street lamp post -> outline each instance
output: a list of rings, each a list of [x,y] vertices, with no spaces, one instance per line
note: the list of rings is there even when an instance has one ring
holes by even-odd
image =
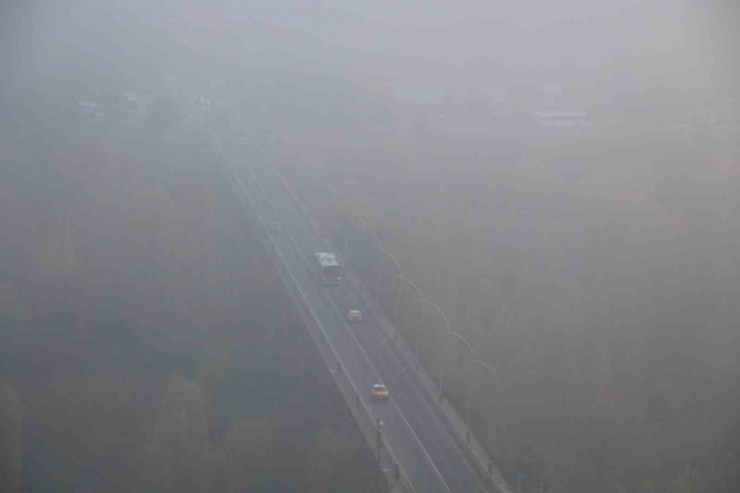
[[[399,273],[399,275],[402,275],[402,270],[398,261],[389,251],[384,248],[382,253],[384,253],[390,257],[397,269]]]
[[[394,381],[398,381],[401,375],[404,375],[408,370],[412,368],[412,365],[410,364],[408,365],[407,365],[400,371],[398,373],[394,378]]]
[[[439,312],[443,319],[446,325],[447,329],[447,336],[449,339],[449,336],[452,331],[448,320],[442,309],[437,305],[433,302],[425,298],[424,297],[423,302],[428,304],[435,308]],[[439,396],[441,400],[442,394],[442,377],[444,365],[443,362],[440,362],[440,368],[438,381],[439,389]]]
[[[395,327],[398,328],[398,313],[400,305],[400,299],[402,291],[402,285],[399,284],[399,288],[396,301],[394,312],[393,322]],[[400,281],[404,278],[401,276],[396,276],[396,279]]]
[[[383,422],[382,420],[378,420],[377,427],[377,456],[378,464],[380,467],[381,459],[381,438]]]
[[[417,363],[417,369],[420,360],[419,347],[419,334],[423,327],[424,313],[423,305],[424,301],[424,298],[419,289],[411,280],[401,275],[400,275],[395,278],[406,282],[414,289],[422,305],[421,315],[419,325],[415,333],[415,344]],[[398,322],[398,315],[400,303],[401,288],[399,286],[399,291],[397,297],[394,318],[395,325],[397,326]]]
[[[466,414],[466,425],[469,434],[470,427],[469,422],[470,409],[474,390],[477,379],[478,372],[476,371],[470,391],[468,399],[467,409]],[[478,361],[477,357],[473,348],[471,344],[460,334],[456,332],[450,332],[450,336],[451,335],[458,338],[463,341],[470,351],[473,357],[473,362]]]
[[[400,275],[402,275],[402,271],[399,263],[395,257],[388,251],[384,248],[381,243],[381,251],[380,249],[381,257],[381,262],[379,268],[377,279],[376,288],[376,302],[379,303],[379,295],[378,297],[383,264],[382,258],[382,254],[387,255],[394,263]]]
[[[367,231],[378,244],[380,251],[384,250],[384,247],[380,239],[370,230],[366,227],[364,222],[363,220],[363,224],[365,231]]]
[[[490,331],[489,332],[489,338],[493,341],[496,329],[501,329],[505,324],[508,312],[508,305],[500,299],[496,300],[499,308],[496,313],[495,322]]]
[[[497,381],[499,385],[499,397],[496,409],[491,420],[491,431],[489,432],[488,447],[489,453],[489,457],[492,457],[492,440],[494,428],[494,423],[501,406],[501,404],[503,397],[503,386],[498,374],[494,368],[487,364],[479,360],[475,360],[475,363],[482,366],[487,369],[493,374]]]
[[[471,432],[470,423],[470,412],[472,401],[472,399],[477,380],[479,372],[478,369],[475,373],[471,387],[468,399],[467,407],[466,420],[467,434],[467,438],[468,444],[470,441],[470,436]]]
[[[381,253],[380,258],[380,262],[378,267],[378,271],[376,285],[374,295],[376,305],[380,306],[379,305],[379,290],[382,270],[383,264],[382,247],[379,253]]]
[[[378,266],[378,270],[376,286],[375,293],[375,299],[376,305],[378,302],[378,292],[380,281],[381,271],[382,273],[383,258],[382,254],[384,250],[384,246],[380,240],[373,232],[368,229],[365,229],[377,243],[379,248],[379,255],[380,261]]]
[[[396,279],[404,281],[410,285],[416,292],[419,298],[423,302],[424,298],[419,289],[412,281],[402,275],[397,275]],[[398,314],[399,310],[400,302],[401,289],[399,289],[397,297],[394,315],[394,324],[398,324]]]
[[[376,304],[378,301],[378,291],[383,260],[382,253],[384,249],[383,245],[379,238],[370,230],[367,227],[364,221],[360,215],[355,216],[359,219],[362,224],[364,230],[370,234],[370,235],[378,244],[380,255],[380,264],[378,268],[378,272],[376,285],[375,298]]]
[[[363,231],[367,230],[367,228],[364,221],[361,216],[358,215],[352,212],[349,213],[353,216],[354,216],[356,220],[361,223]],[[348,233],[346,237],[345,235],[345,247],[344,256],[347,261],[348,261],[348,240],[349,236]]]
[[[417,371],[419,368],[420,363],[419,342],[419,337],[421,330],[423,330],[424,313],[423,306],[422,302],[422,307],[420,321],[416,331],[415,338],[415,343],[416,361]]]
[[[352,213],[361,224],[363,230],[367,232],[378,244],[380,260],[378,268],[378,272],[376,277],[375,290],[374,295],[376,304],[379,304],[379,292],[383,263],[383,254],[387,255],[392,260],[400,275],[402,275],[402,270],[398,261],[395,256],[385,249],[381,240],[367,226],[364,220],[360,215]],[[345,237],[345,259],[348,258],[348,249],[347,240]]]

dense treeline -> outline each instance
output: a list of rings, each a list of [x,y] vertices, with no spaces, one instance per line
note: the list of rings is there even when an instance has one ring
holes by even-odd
[[[359,215],[400,262],[403,273],[446,312],[454,330],[464,336],[477,351],[476,356],[496,369],[503,384],[503,398],[493,376],[480,372],[473,393],[471,423],[480,442],[492,446],[494,459],[512,483],[524,472],[523,491],[731,492],[740,487],[738,412],[740,408],[736,297],[738,293],[737,219],[727,212],[737,209],[737,165],[740,155],[732,142],[629,133],[516,142],[417,136],[411,141],[368,129],[361,137],[348,134],[276,134],[270,138],[277,160],[325,225],[340,252],[348,245],[350,263],[373,289],[382,256],[355,216]],[[478,370],[464,344],[450,345],[441,317],[421,305],[413,289],[403,285],[399,312],[400,328],[413,348],[418,335],[423,362],[433,376],[443,369],[445,393],[464,415],[473,380]],[[390,318],[394,317],[399,287],[393,262],[382,257],[380,303]],[[334,143],[328,153],[322,145],[327,139]]]
[[[77,122],[55,120],[53,114],[38,112],[38,118],[25,113],[8,122],[0,144],[3,178],[0,182],[0,256],[0,358],[1,364],[0,401],[3,491],[143,491],[328,491],[334,488],[358,492],[377,484],[368,451],[331,418],[334,396],[315,370],[320,364],[267,258],[252,236],[247,221],[202,136],[191,127],[171,125],[152,133],[153,122]]]

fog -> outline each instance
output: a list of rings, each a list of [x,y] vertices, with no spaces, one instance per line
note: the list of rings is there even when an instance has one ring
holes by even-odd
[[[459,0],[263,2],[173,0],[5,2],[0,10],[0,223],[3,233],[0,273],[0,421],[0,445],[11,451],[0,475],[15,491],[54,491],[54,476],[66,473],[57,490],[112,487],[135,491],[144,485],[191,490],[325,491],[336,488],[363,490],[376,472],[373,445],[334,403],[342,401],[274,265],[252,213],[275,220],[295,202],[311,213],[312,227],[335,251],[375,303],[367,305],[390,320],[440,388],[446,373],[444,397],[455,407],[510,487],[529,493],[600,490],[611,492],[731,492],[739,489],[740,340],[736,299],[740,291],[740,90],[740,8],[733,0]],[[246,200],[221,169],[228,160],[246,184],[280,175],[282,190],[263,200]],[[501,389],[458,352],[449,352],[445,321],[474,348],[473,356],[500,374]],[[445,319],[400,285],[391,258]],[[282,226],[296,243],[307,230],[285,213]],[[174,431],[166,426],[180,407],[187,408],[189,428]],[[251,468],[219,464],[231,455],[247,457]],[[380,336],[364,341],[369,352],[390,342]],[[348,376],[362,382],[363,370],[348,368]],[[120,411],[104,419],[114,400]],[[70,415],[92,422],[92,432]]]
[[[329,61],[348,66],[357,77],[367,77],[372,85],[414,84],[421,87],[432,85],[494,86],[509,83],[589,84],[624,73],[641,84],[692,92],[721,85],[729,89],[736,52],[736,11],[732,2],[717,2],[616,0],[543,2],[528,0],[517,2],[468,1],[462,2],[356,2],[356,6],[333,2],[264,2],[256,5],[225,1],[216,4],[197,2],[56,2],[52,5],[24,2],[4,7],[3,35],[11,57],[14,77],[27,81],[46,75],[65,80],[70,78],[70,64],[92,71],[85,60],[92,60],[114,80],[150,80],[173,66],[200,80],[199,56],[212,56],[233,67],[248,63],[248,58],[267,50],[288,51],[294,58],[319,64]]]

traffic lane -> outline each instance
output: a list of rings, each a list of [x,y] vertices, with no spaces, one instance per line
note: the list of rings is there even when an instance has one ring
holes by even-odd
[[[359,356],[361,349],[355,346],[357,341],[351,338],[350,330],[345,321],[344,312],[331,309],[331,314],[327,317],[321,317],[326,325],[338,328],[337,332],[342,336],[337,339],[342,342],[340,347],[345,349],[342,354],[352,356],[341,359],[363,363],[367,360]],[[277,214],[286,219],[285,228],[288,233],[292,230],[294,224],[301,225],[306,224],[302,217],[295,215],[294,211],[290,211],[278,205],[280,209]],[[367,361],[369,367],[362,371],[360,376],[368,379],[364,382],[368,393],[362,392],[363,399],[366,399],[372,384],[378,382],[378,377],[373,375],[374,369]],[[285,255],[285,261],[291,264],[293,272],[302,272],[298,264],[309,261],[299,253],[295,255]],[[303,291],[307,294],[314,292],[314,284],[311,278],[301,280],[302,274],[296,275],[299,282],[304,281],[305,283]],[[330,294],[340,287],[316,287],[317,297],[323,295],[328,299]],[[293,241],[282,242],[286,248],[296,250]],[[313,240],[311,232],[307,229],[302,232],[307,240]],[[318,308],[322,306],[328,310],[331,308],[322,303],[317,303],[315,312],[320,316]],[[300,244],[302,236],[298,233],[295,238],[295,243]],[[333,318],[334,324],[327,324],[326,321]],[[264,175],[258,179],[265,179]],[[294,217],[288,218],[289,214]]]
[[[397,432],[388,434],[387,438],[390,445],[399,451],[399,456],[405,457],[403,461],[399,461],[407,464],[410,471],[414,469],[416,481],[425,484],[426,491],[432,491],[437,490],[446,491],[446,487],[440,478],[435,477],[440,475],[433,464],[425,464],[431,461],[418,436],[414,436],[415,432],[410,428],[407,419],[394,420],[393,426]],[[276,206],[281,208],[280,214],[285,222],[284,227],[292,231],[296,225],[302,230],[302,234],[296,234],[296,242],[301,244],[301,238],[311,245],[311,250],[315,250],[319,246],[312,230],[299,227],[306,224],[304,218],[288,204]],[[372,383],[377,383],[378,378],[375,367],[368,361],[366,369],[359,374],[357,380],[362,380],[367,384],[368,394]],[[337,324],[344,324],[344,319],[341,311],[335,315]],[[348,352],[356,354],[362,349],[350,347]],[[409,442],[397,439],[403,435],[407,436]],[[328,288],[327,291],[332,292],[339,288]],[[377,406],[375,411],[370,415],[377,415]],[[414,450],[407,451],[410,444]],[[346,327],[348,336],[350,328]],[[282,193],[282,183],[279,189]],[[379,415],[376,419],[383,419]],[[368,380],[368,375],[373,380]],[[401,414],[400,408],[397,414]],[[403,421],[402,425],[397,421]],[[294,210],[288,212],[289,208]],[[363,395],[363,400],[367,394]],[[434,486],[434,490],[430,489]]]
[[[448,438],[451,446],[459,455],[464,466],[482,490],[486,490],[476,472],[466,458],[465,451],[461,449],[450,423],[439,406],[435,395],[423,383],[413,368],[413,363],[406,359],[391,335],[385,331],[373,312],[365,305],[366,312],[365,320],[373,326],[373,332],[377,331],[378,340],[383,350],[382,354],[392,359],[397,364],[396,368],[401,368],[402,378],[407,379],[414,391],[414,395],[419,398],[421,403],[426,406],[435,421],[441,428],[442,435]],[[347,285],[346,295],[350,298],[346,306],[356,305],[358,297],[356,291]],[[385,363],[378,367],[388,367]],[[394,376],[394,381],[398,379]]]
[[[273,235],[272,241],[279,250],[281,255],[281,259],[285,264],[296,283],[301,294],[307,301],[312,310],[327,312],[326,306],[322,303],[319,293],[314,289],[315,277],[313,271],[305,268],[306,261],[290,237],[290,231],[285,229],[284,234]],[[240,181],[252,199],[258,214],[264,217],[280,217],[281,213],[274,206],[269,196],[269,192],[258,184],[259,177],[250,172],[249,165],[243,165],[243,155],[234,153],[234,149],[227,146],[224,152],[230,163],[242,163],[242,166],[233,165]],[[341,328],[334,323],[326,323],[327,319],[332,320],[324,314],[316,314],[317,319],[324,321],[323,327],[328,338],[336,343],[341,333]],[[247,156],[248,161],[251,156]]]
[[[385,430],[392,438],[395,421],[387,419],[393,416],[386,406],[373,406],[370,401],[369,390],[377,380],[373,373],[372,367],[368,361],[360,356],[361,349],[354,347],[355,343],[351,338],[349,333],[340,326],[344,324],[344,319],[330,305],[313,300],[312,308],[323,329],[328,331],[340,360],[343,361],[344,371],[349,371],[362,404],[375,423],[384,419],[389,426]],[[330,302],[327,295],[320,288],[315,289],[315,276],[306,273],[301,267],[306,261],[296,250],[296,245],[285,234],[272,239],[281,258],[294,280],[301,288],[301,293],[311,304],[314,293],[319,300]],[[268,200],[261,200],[258,196],[264,199],[265,189],[256,185],[255,180],[249,180],[252,189],[246,191],[257,204],[261,204],[262,209],[257,212],[263,215],[276,213],[280,215],[280,211],[274,211]],[[287,234],[292,227],[289,220],[285,225]],[[331,337],[331,333],[338,337]],[[394,442],[398,440],[388,440]]]
[[[342,312],[334,306],[334,314],[338,324],[345,324],[345,329],[346,337],[352,346],[349,351],[354,351],[358,359],[351,364],[350,373],[356,385],[362,387],[361,398],[368,410],[368,414],[374,417],[376,425],[380,419],[384,422],[381,428],[395,458],[402,466],[406,474],[416,487],[418,491],[448,493],[444,480],[411,428],[407,418],[403,416],[394,398],[388,403],[371,401],[370,392],[373,384],[378,383],[381,379],[375,368],[353,334],[356,327],[347,325]],[[383,464],[388,465],[387,461]]]
[[[303,231],[299,236],[306,239],[312,245],[310,249],[315,250],[316,248],[323,249],[325,248],[319,244],[319,240],[315,236],[312,230],[304,229],[308,227],[304,217],[290,205],[285,204],[285,207],[281,207],[283,213],[283,217],[291,216],[291,223],[299,227],[304,225]],[[272,183],[274,186],[279,185],[281,189],[277,190],[273,189],[273,192],[268,192],[279,198],[283,193],[284,191],[281,183],[275,183],[280,178],[275,175],[275,170],[266,170],[258,164],[257,167],[261,168],[273,177],[262,174],[261,178],[266,181],[262,183]],[[427,419],[424,423],[424,434],[433,433],[434,427],[433,419],[431,420]],[[414,413],[418,415],[419,412],[428,414],[429,409],[421,409],[417,406]],[[405,369],[403,368],[394,367],[395,371],[399,373]],[[376,333],[380,335],[380,327],[376,327]],[[285,200],[278,200],[279,204],[284,204]],[[462,486],[467,488],[466,491],[471,491],[468,486]],[[257,162],[265,162],[260,159],[256,159]],[[463,470],[468,464],[463,463]],[[439,448],[439,444],[435,444],[435,448]],[[437,452],[442,453],[442,449]],[[472,479],[477,481],[477,477]],[[349,308],[346,304],[345,308]],[[295,241],[300,242],[300,239]],[[455,446],[455,444],[451,444],[450,445]]]
[[[481,488],[486,491],[477,472],[469,462],[464,450],[460,449],[465,445],[460,445],[456,433],[444,412],[438,404],[437,397],[421,380],[416,372],[404,370],[416,391],[416,395],[426,404],[436,421],[444,431],[444,435],[449,439],[451,444],[460,456],[467,470]],[[399,366],[406,368],[413,363],[409,362],[404,356],[398,344],[392,340],[392,336],[384,329],[374,312],[354,288],[353,286],[345,283],[343,291],[347,296],[346,300],[337,299],[337,303],[347,311],[351,308],[362,307],[364,322],[375,324],[380,340],[384,345],[387,353],[397,361]]]
[[[351,374],[356,386],[359,379],[363,380],[359,385],[368,390],[364,393],[357,389],[361,403],[365,408],[365,412],[372,417],[375,424],[384,423],[384,437],[387,443],[395,450],[394,455],[397,459],[403,457],[404,470],[408,469],[407,475],[411,473],[415,483],[424,485],[424,491],[445,491],[442,487],[436,486],[433,472],[419,467],[416,461],[407,459],[414,456],[414,451],[409,450],[409,444],[397,438],[403,433],[399,428],[399,424],[394,415],[392,406],[382,405],[375,405],[370,401],[369,390],[371,386],[377,379],[373,374],[373,370],[367,358],[359,358],[359,348],[350,347],[344,349],[345,358],[339,358],[345,361],[345,371],[350,371],[350,367],[354,369]],[[301,264],[305,262],[295,250],[295,245],[285,237],[272,239],[278,254],[297,283],[310,283],[311,279],[301,279]],[[251,191],[242,186],[243,193],[248,193],[253,202],[262,204],[263,209],[255,212],[264,215],[275,211],[266,210],[272,208],[257,197],[264,194],[264,189],[259,187],[251,180]],[[332,308],[330,319],[334,319],[334,325],[344,324],[344,320]],[[353,344],[348,331],[344,338],[349,344]],[[354,358],[348,359],[347,354],[353,354]],[[330,302],[327,295],[323,293],[325,299]],[[324,316],[323,325],[328,325]],[[286,229],[291,227],[286,223]],[[305,290],[310,291],[310,286]]]
[[[295,217],[292,210],[288,209],[282,201],[274,199],[279,196],[270,185],[275,183],[265,176],[265,170],[253,165],[261,156],[254,154],[249,148],[239,147],[240,155],[239,161],[244,163],[244,168],[249,168],[244,172],[249,174],[253,185],[258,180],[266,185],[259,187],[261,195],[266,195],[274,216],[278,217],[283,224],[283,232],[272,240],[293,249],[294,255],[284,261],[289,262],[301,289],[301,293],[306,297],[319,321],[327,331],[327,335],[335,347],[341,360],[347,360],[341,354],[351,354],[356,361],[358,352],[352,347],[343,329],[344,319],[335,319],[334,310],[327,303],[326,291],[318,282],[315,271],[310,263],[313,252],[301,251],[302,239],[301,233],[294,227],[304,224],[300,217]],[[350,351],[342,351],[345,347],[349,347]]]
[[[436,491],[448,493],[444,480],[409,424],[409,419],[402,414],[395,399],[392,395],[389,402],[374,402],[368,399],[375,415],[384,421],[382,428],[395,458],[402,466],[407,475],[414,483],[418,491]],[[364,374],[371,379],[365,378],[366,388],[364,396],[368,396],[372,385],[382,380],[371,363],[365,352],[358,347],[358,351],[362,351],[363,359]],[[347,334],[356,329],[347,326]],[[339,319],[339,311],[336,310],[337,315]]]
[[[459,452],[461,456],[466,457],[465,452],[460,444],[455,430],[439,404],[436,396],[433,391],[424,384],[415,371],[407,371],[404,373],[409,373],[409,378],[417,391],[417,395],[423,400],[437,419],[437,422],[447,431],[447,435]],[[381,339],[388,349],[388,352],[394,356],[401,366],[407,368],[414,363],[409,362],[396,342],[392,340],[392,336],[383,328],[381,323],[369,306],[363,305],[367,312],[365,316],[367,320],[372,320],[378,328]],[[348,292],[351,300],[348,305],[357,304],[358,294],[351,286],[348,286]],[[474,475],[480,483],[480,479],[476,472],[466,459],[465,464],[470,468],[470,473]]]
[[[462,455],[445,430],[432,414],[427,404],[421,399],[409,373],[388,352],[383,343],[377,336],[380,328],[374,325],[359,335],[363,346],[404,414],[413,424],[414,431],[452,491],[467,492],[485,492]]]
[[[376,421],[385,419],[386,425],[386,438],[398,461],[402,463],[410,478],[414,478],[415,483],[422,485],[425,489],[420,491],[446,491],[444,484],[422,449],[421,443],[408,426],[408,421],[401,417],[396,417],[400,410],[390,415],[393,419],[389,422],[387,414],[382,412],[389,407],[370,402],[369,413]],[[361,381],[367,391],[361,391],[361,399],[366,405],[372,384],[377,383],[379,379],[375,369],[364,353],[360,360],[359,355],[363,350],[359,347],[353,347],[357,342],[351,336],[349,327],[345,326],[347,344],[341,344],[340,352],[347,356],[344,360],[351,358],[351,365],[348,369],[356,385]],[[289,230],[293,230],[294,222],[301,225],[305,224],[302,217],[293,216],[285,222],[284,227]],[[342,311],[334,310],[335,324],[344,326],[345,320]],[[325,288],[325,294],[335,291],[338,287]],[[287,219],[288,213],[281,207],[282,218]],[[310,240],[308,230],[304,230],[305,240]],[[352,370],[358,366],[363,367],[358,373]],[[300,242],[301,235],[297,235],[296,241]],[[397,408],[395,402],[391,407]],[[407,437],[406,441],[400,438]]]
[[[449,485],[448,472],[440,462],[444,455],[443,444],[439,441],[428,438],[434,436],[434,430],[429,426],[429,422],[423,416],[423,411],[409,407],[406,402],[408,393],[408,389],[400,380],[394,377],[404,378],[399,374],[400,369],[391,364],[380,366],[380,372],[382,377],[389,389],[404,416],[413,423],[414,431],[421,441],[423,446],[436,465],[440,473]],[[369,350],[370,357],[376,360],[377,365],[377,354],[373,354],[374,350]],[[455,485],[451,485],[452,490],[456,491]],[[366,335],[360,337],[365,339]]]
[[[483,491],[477,479],[445,428],[437,420],[437,416],[431,416],[432,411],[424,401],[413,382],[405,382],[399,403],[401,411],[407,416],[412,413],[414,431],[439,469],[438,459],[444,461],[447,466],[454,456],[458,467],[447,467],[450,477],[454,477],[462,491]],[[405,370],[396,359],[395,352],[383,338],[384,331],[375,323],[372,332],[374,340],[366,340],[365,349],[369,346],[380,350],[370,357],[374,367],[382,374],[388,374],[388,363],[397,375]],[[284,213],[284,218],[290,216],[291,226],[296,226],[302,232],[297,235],[297,241],[306,241],[309,245],[309,250],[325,249],[300,212],[295,210],[294,204],[287,204],[288,200],[279,200],[281,209]],[[331,288],[332,296],[336,298],[342,308],[342,312],[349,310],[352,305],[359,305],[358,300],[344,287]],[[261,176],[275,187],[280,186],[279,190],[274,187],[272,193],[279,198],[285,194],[281,183],[276,183],[279,179],[274,170],[266,170],[271,176]],[[391,378],[387,386],[398,388],[402,386]],[[425,438],[427,434],[443,439],[441,440],[432,440]],[[430,453],[430,447],[434,450],[435,454]],[[441,475],[447,476],[440,468]],[[453,451],[446,450],[449,446]],[[257,167],[263,168],[258,163]]]
[[[457,477],[466,472],[472,474],[462,456],[454,453],[459,451],[440,427],[434,416],[430,415],[430,408],[419,398],[417,390],[409,379],[413,377],[407,366],[395,359],[387,346],[394,343],[383,339],[380,326],[370,323],[364,323],[361,330],[354,330],[355,335],[378,371],[382,381],[386,383],[404,415],[412,424],[414,431],[446,481],[448,473]],[[444,467],[440,466],[439,460],[443,460],[445,465],[455,465],[451,460],[455,455],[460,462],[448,471],[443,471]],[[464,491],[475,491],[467,485],[463,484]],[[471,482],[477,482],[477,478],[472,477]]]
[[[433,493],[451,493],[448,487],[436,470],[430,470],[428,460],[409,427],[402,423],[399,417],[394,425],[397,429],[394,433],[386,435],[397,459],[403,465],[405,474],[412,482],[416,492]],[[388,403],[391,407],[393,416],[400,416],[401,412],[395,403]]]
[[[383,413],[386,408],[376,406],[371,399],[370,392],[373,384],[377,383],[373,368],[369,361],[349,333],[343,329],[342,343],[340,347],[340,357],[343,362],[343,370],[347,371],[353,382],[358,395],[369,416],[373,418],[374,423],[377,423],[377,419],[383,419],[386,417]],[[344,319],[332,308],[332,314],[337,324],[344,324]],[[330,307],[331,301],[325,292],[325,298]]]
[[[257,160],[248,152],[245,157],[243,151],[239,160],[242,164],[242,174],[248,174],[254,187],[259,189],[270,214],[279,220],[282,225],[281,233],[273,235],[273,241],[290,249],[292,254],[288,261],[301,293],[307,301],[332,344],[335,350],[339,351],[338,345],[342,343],[342,327],[333,319],[331,307],[327,306],[322,295],[323,291],[312,264],[313,252],[307,253],[301,246],[302,242],[300,233],[295,226],[297,222],[290,217],[291,213],[283,207],[282,201],[276,199],[275,192],[266,184],[270,183],[264,175],[264,171],[258,167],[247,164]]]
[[[347,328],[343,332],[342,342],[335,347],[343,364],[343,371],[348,373],[354,383],[362,404],[376,425],[381,419],[384,423],[383,428],[386,440],[391,449],[396,460],[403,466],[407,476],[413,480],[419,491],[447,493],[447,489],[440,475],[423,449],[421,442],[411,429],[407,420],[402,417],[395,402],[389,405],[373,402],[370,398],[370,388],[380,380],[375,369]],[[334,310],[335,325],[344,325],[344,318],[341,312]],[[327,319],[323,320],[325,327]]]
[[[410,386],[413,390],[413,394],[426,409],[427,413],[431,415],[432,420],[438,425],[439,436],[449,440],[449,445],[459,458],[463,469],[470,475],[472,480],[481,490],[486,491],[475,472],[467,461],[455,438],[446,422],[446,417],[439,414],[434,397],[419,379],[415,372],[408,371],[409,363],[400,352],[395,342],[383,328],[368,305],[351,286],[343,285],[341,290],[335,291],[335,298],[337,305],[341,307],[342,311],[347,311],[351,308],[362,307],[363,313],[364,325],[371,329],[373,344],[377,343],[379,350],[378,356],[383,361],[373,360],[377,368],[387,368],[389,361],[395,364],[396,371],[403,373],[404,378],[408,378]],[[390,387],[396,383],[395,381],[384,381]],[[461,471],[455,471],[459,477]],[[405,393],[404,397],[409,394]],[[401,405],[404,410],[402,401]]]

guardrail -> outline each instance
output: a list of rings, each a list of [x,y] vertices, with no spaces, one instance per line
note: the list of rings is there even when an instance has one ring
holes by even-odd
[[[396,459],[385,437],[379,429],[365,405],[356,386],[346,371],[342,371],[343,365],[336,350],[327,336],[317,317],[306,300],[295,278],[288,268],[268,231],[267,227],[256,210],[253,200],[238,178],[231,164],[214,138],[209,132],[210,143],[222,162],[221,169],[245,208],[248,217],[274,265],[283,284],[330,372],[348,408],[371,450],[383,475],[385,487],[399,486],[409,493],[416,493],[414,488],[405,470]]]

